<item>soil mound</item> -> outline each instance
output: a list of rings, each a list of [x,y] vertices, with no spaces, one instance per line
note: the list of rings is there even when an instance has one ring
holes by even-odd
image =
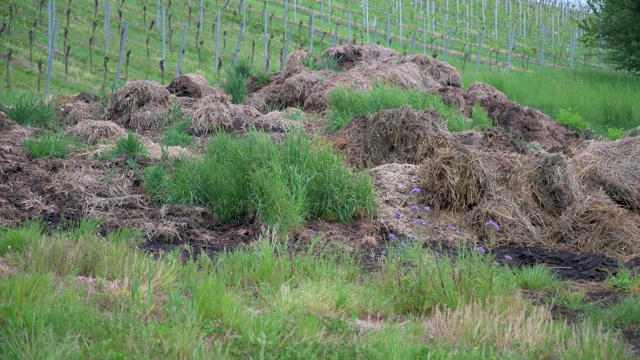
[[[446,62],[438,61],[428,56],[421,54],[417,55],[412,55],[402,58],[401,63],[413,63],[418,65],[421,74],[428,77],[443,86],[451,86],[457,88],[462,88],[462,80],[460,75],[456,69],[453,66]]]
[[[10,119],[5,113],[1,112],[0,113],[0,132],[5,132],[14,130],[18,128],[19,126],[16,122]]]
[[[115,95],[114,100],[110,106],[105,110],[105,114],[103,120],[110,120],[124,127],[142,130],[155,129],[159,129],[165,125],[172,104],[170,92],[164,87],[152,81],[141,80],[137,81],[128,81]]]

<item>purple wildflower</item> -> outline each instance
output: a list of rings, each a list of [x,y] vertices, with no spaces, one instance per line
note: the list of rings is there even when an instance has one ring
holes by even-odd
[[[417,224],[424,226],[426,226],[426,222],[422,219],[416,219],[414,222]]]
[[[448,229],[449,229],[453,231],[457,230],[455,229],[457,228],[453,225],[448,225]]]
[[[389,239],[394,239],[396,237],[395,234],[391,233],[388,234]]]
[[[424,206],[424,210],[427,212],[430,212],[431,211],[431,207],[429,206]]]
[[[396,248],[393,250],[397,253],[400,251],[398,250],[400,249]]]
[[[387,253],[385,250],[382,250],[381,252],[381,256],[382,254],[383,256],[388,254]]]
[[[486,253],[486,249],[484,247],[480,246],[480,247],[475,248],[472,250],[478,252],[482,253]]]
[[[400,211],[396,211],[393,215],[394,218],[399,219],[401,218],[402,214]]]
[[[414,234],[409,236],[411,237],[409,238],[416,239],[417,239],[417,236]]]
[[[500,231],[500,228],[498,224],[493,220],[489,220],[485,222],[485,226],[490,226],[490,225],[495,227],[496,231]]]
[[[505,259],[510,261],[514,259],[513,258],[511,255],[507,254],[505,254],[504,257]]]
[[[410,208],[413,212],[417,212],[419,211],[419,207],[416,205],[411,206]]]
[[[412,193],[419,193],[421,191],[420,188],[414,188],[409,192]]]
[[[411,257],[410,259],[409,257],[408,262],[413,263],[414,261]]]
[[[402,242],[400,243],[401,247],[406,248],[407,244],[406,246],[406,243]]]

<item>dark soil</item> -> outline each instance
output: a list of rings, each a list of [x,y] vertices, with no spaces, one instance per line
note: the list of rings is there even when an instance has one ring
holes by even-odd
[[[494,250],[495,257],[504,259],[504,255],[510,255],[514,258],[510,262],[516,266],[530,266],[538,264],[542,264],[548,266],[563,279],[570,280],[603,281],[609,275],[614,275],[618,273],[620,261],[601,254],[583,253],[576,254],[562,251],[552,251],[541,248],[501,247]],[[626,262],[625,265],[633,268],[637,266],[637,258]]]

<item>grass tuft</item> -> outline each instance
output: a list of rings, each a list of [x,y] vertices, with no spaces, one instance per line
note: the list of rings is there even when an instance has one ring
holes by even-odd
[[[55,122],[55,109],[51,104],[35,96],[22,96],[15,99],[14,103],[11,106],[7,106],[0,104],[0,111],[4,112],[7,116],[22,126],[32,126],[47,129],[53,129],[57,128],[57,124]]]
[[[379,111],[398,108],[406,104],[411,105],[414,110],[423,110],[429,108],[435,108],[440,114],[449,131],[456,132],[471,130],[483,131],[494,125],[487,114],[477,106],[474,109],[472,119],[468,119],[460,114],[452,107],[443,104],[438,96],[430,94],[425,94],[416,90],[410,90],[384,84],[377,84],[370,90],[360,91],[339,87],[331,92],[329,102],[332,111],[329,120],[330,130],[337,131],[354,117],[360,115],[373,115]]]
[[[235,139],[224,133],[218,133],[213,136],[202,161],[176,160],[169,168],[153,167],[147,169],[144,178],[147,189],[154,198],[164,203],[178,203],[192,205],[202,205],[210,207],[222,221],[233,221],[239,219],[249,212],[254,212],[272,228],[276,228],[285,234],[298,227],[309,218],[319,218],[327,220],[348,222],[355,217],[372,215],[375,211],[371,179],[363,173],[353,173],[344,167],[339,157],[332,153],[329,145],[311,143],[305,136],[294,134],[287,136],[283,144],[275,144],[267,134],[253,131],[244,139]]]
[[[73,137],[62,133],[56,133],[49,131],[44,131],[38,139],[28,138],[30,139],[25,140],[23,144],[27,150],[28,153],[35,158],[53,157],[58,158],[66,158],[73,148],[79,147],[80,143],[76,141]]]

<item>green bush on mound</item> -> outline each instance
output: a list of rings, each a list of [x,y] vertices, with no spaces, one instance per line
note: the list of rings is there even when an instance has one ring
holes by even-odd
[[[281,144],[275,144],[267,134],[252,130],[245,139],[235,139],[223,132],[213,135],[203,160],[177,160],[169,164],[147,168],[144,177],[146,187],[153,197],[160,202],[204,206],[211,208],[221,221],[227,222],[240,219],[247,213],[255,211],[257,216],[279,232],[286,233],[301,225],[309,218],[320,218],[325,220],[347,222],[356,217],[373,215],[376,209],[371,179],[365,173],[355,173],[344,166],[328,145],[311,143],[305,136],[297,134],[288,135]]]

